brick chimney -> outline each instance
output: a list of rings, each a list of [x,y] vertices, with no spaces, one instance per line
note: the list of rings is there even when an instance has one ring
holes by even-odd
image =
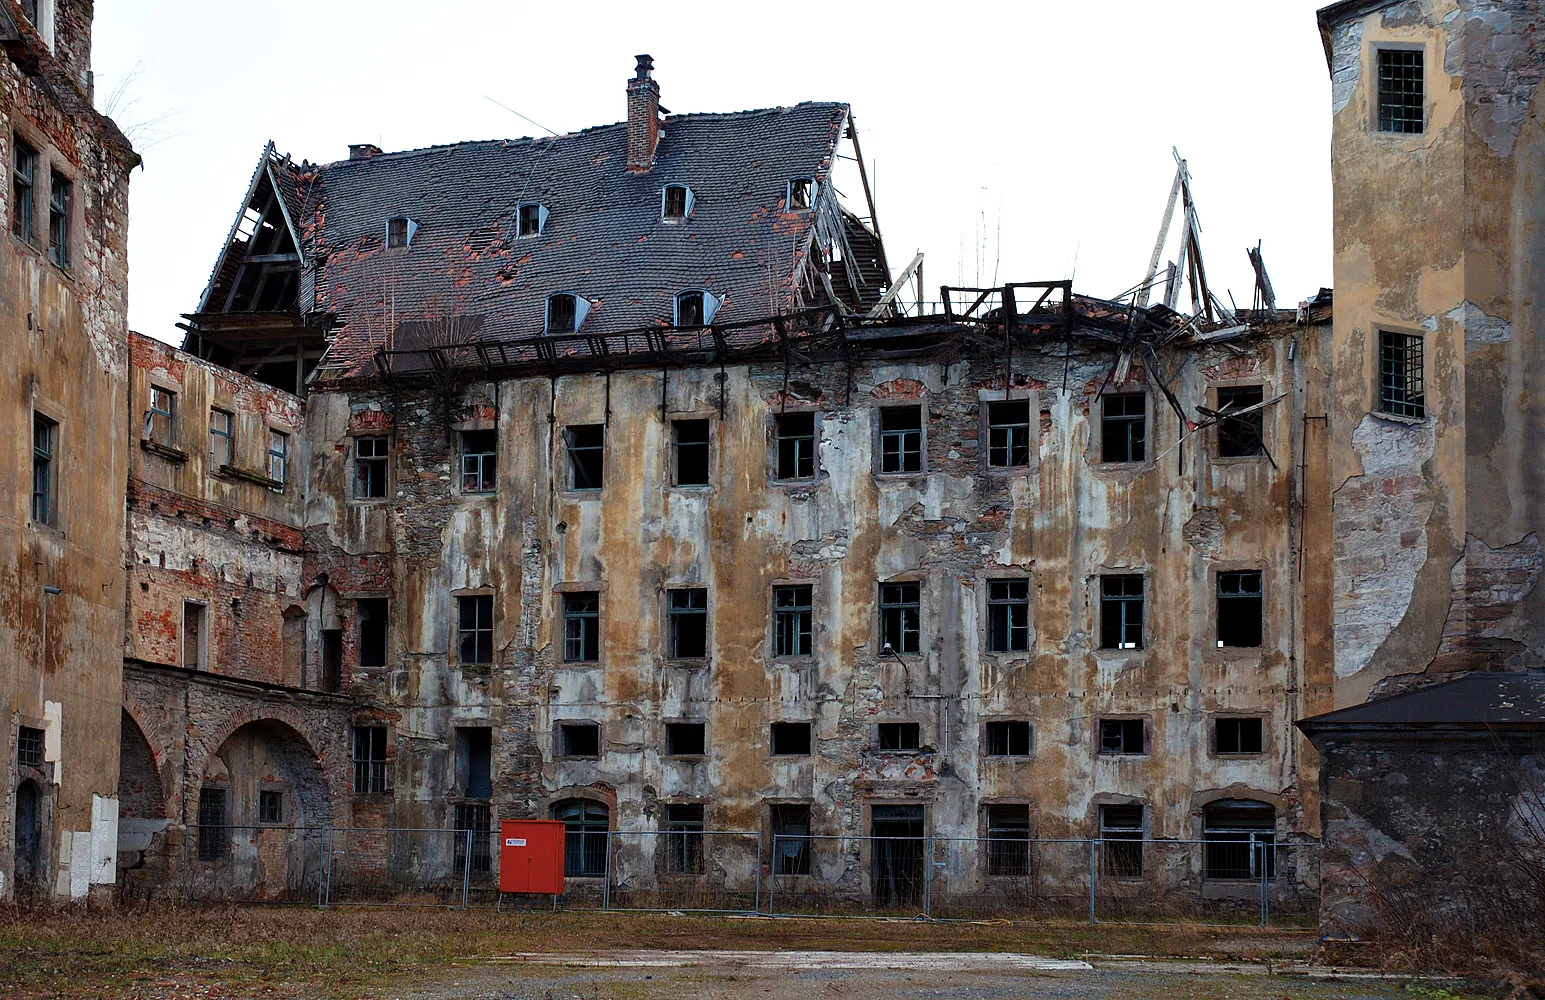
[[[659,122],[660,106],[658,85],[651,77],[653,61],[649,54],[637,55],[636,75],[627,82],[627,169],[631,172],[646,172],[651,168],[660,133]]]

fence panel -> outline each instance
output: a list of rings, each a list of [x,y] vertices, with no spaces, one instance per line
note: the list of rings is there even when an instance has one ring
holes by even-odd
[[[926,913],[928,905],[928,838],[921,836],[798,836],[778,835],[771,838],[768,865],[768,912],[776,914],[860,914],[894,916],[916,916]]]
[[[755,912],[759,907],[761,892],[760,866],[761,834],[753,831],[613,831],[606,838],[608,891],[604,894],[603,905],[617,909],[708,910],[726,912]],[[570,894],[566,892],[563,902],[571,903]]]
[[[181,861],[181,895],[187,899],[249,902],[320,903],[325,876],[326,828],[270,826],[192,826],[184,832],[180,858],[169,853],[168,861]]]
[[[438,829],[365,828],[333,828],[328,843],[328,875],[324,902],[339,904],[454,906],[494,903],[497,895],[497,854],[491,832]]]

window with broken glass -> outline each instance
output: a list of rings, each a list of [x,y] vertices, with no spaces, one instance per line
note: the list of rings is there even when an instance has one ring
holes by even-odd
[[[408,245],[410,228],[409,220],[405,217],[395,217],[388,220],[387,237],[387,248],[400,248]]]
[[[1028,631],[1029,601],[1028,580],[1021,579],[988,580],[988,649],[993,652],[1008,652],[1028,650]]]
[[[353,731],[353,790],[356,795],[384,794],[390,791],[390,787],[387,757],[387,728],[383,726],[356,726]]]
[[[382,667],[387,664],[388,626],[388,598],[359,598],[355,602],[358,625],[358,665],[362,667]]]
[[[210,471],[216,471],[234,463],[233,413],[215,408],[210,410],[210,451]]]
[[[519,205],[518,212],[518,236],[527,237],[539,235],[543,232],[548,212],[544,206],[534,203]]]
[[[1031,841],[1029,807],[1022,804],[990,805],[986,806],[987,872],[988,876],[1024,876],[1029,874]]]
[[[773,415],[776,446],[775,477],[781,480],[806,480],[814,478],[816,446],[815,429],[815,414],[808,412],[786,412]]]
[[[788,182],[787,203],[789,211],[804,211],[809,210],[813,207],[815,191],[815,183],[813,179],[808,177],[793,178]]]
[[[12,213],[11,224],[13,234],[31,244],[35,239],[34,207],[35,179],[38,155],[32,147],[18,138],[13,138]]]
[[[706,752],[706,724],[699,722],[678,722],[666,724],[666,755],[676,757],[685,756],[692,757],[703,756]]]
[[[389,460],[389,437],[359,437],[354,439],[354,463],[355,467],[354,494],[355,499],[373,499],[386,497],[388,492]]]
[[[1100,807],[1100,836],[1102,843],[1100,859],[1100,875],[1121,878],[1141,877],[1143,870],[1143,805],[1106,805]]]
[[[812,655],[812,632],[813,588],[809,585],[790,585],[774,587],[774,656],[779,657],[802,657]]]
[[[1263,637],[1263,614],[1262,573],[1258,571],[1237,571],[1217,573],[1217,647],[1257,648],[1261,646]]]
[[[1021,400],[1008,400],[988,403],[988,466],[994,468],[1011,468],[1024,467],[1030,465],[1030,408],[1029,399]]]
[[[888,474],[921,472],[923,468],[923,445],[922,408],[918,406],[881,408],[880,413],[880,437],[881,453],[880,472]]]
[[[811,724],[807,722],[773,722],[770,727],[770,755],[775,756],[807,756],[811,754],[812,740],[812,731]]]
[[[1102,461],[1108,463],[1129,463],[1146,461],[1146,399],[1141,393],[1107,395],[1102,397]]]
[[[881,652],[914,653],[919,650],[920,628],[920,585],[917,581],[880,584],[880,603],[881,625],[880,632]]]
[[[1382,132],[1405,133],[1419,133],[1424,131],[1424,52],[1418,49],[1379,48],[1378,53],[1378,130]]]
[[[1146,753],[1145,740],[1145,722],[1141,719],[1103,719],[1099,721],[1100,753],[1108,755],[1141,755]]]
[[[605,426],[597,424],[572,426],[567,429],[566,440],[569,462],[569,489],[578,491],[591,490],[600,490],[603,486],[605,439]]]
[[[680,419],[672,421],[673,449],[673,486],[710,486],[709,466],[710,448],[710,425],[707,419]]]
[[[675,659],[700,659],[705,657],[707,650],[708,610],[707,591],[703,589],[681,589],[669,591],[669,638],[670,656]]]
[[[150,388],[150,403],[145,419],[144,437],[153,442],[170,447],[174,442],[176,394],[170,390],[153,384]]]
[[[1031,752],[1032,740],[1032,730],[1029,722],[1020,720],[1000,720],[987,722],[985,726],[985,754],[990,757],[1028,756]]]
[[[667,185],[663,190],[662,211],[662,217],[668,221],[682,221],[688,216],[689,189],[684,185]]]
[[[705,322],[704,293],[700,290],[689,290],[678,293],[675,298],[675,325],[681,327],[703,326]]]
[[[492,430],[461,431],[461,491],[466,494],[493,493],[496,488],[497,454],[497,432]]]
[[[912,722],[878,723],[876,730],[876,748],[881,751],[893,751],[908,752],[920,749],[921,743],[920,723]]]
[[[289,448],[289,435],[277,430],[270,429],[267,453],[268,467],[268,477],[279,485],[272,487],[276,492],[283,492],[287,479]]]
[[[704,869],[704,807],[700,804],[675,804],[665,806],[664,828],[666,832],[666,871],[671,874],[701,874]]]
[[[1141,574],[1104,575],[1100,579],[1101,649],[1142,649],[1143,643],[1144,586]]]
[[[775,804],[770,807],[771,816],[772,854],[775,875],[808,875],[810,865],[810,806],[800,804]]]
[[[1220,457],[1252,457],[1264,454],[1264,409],[1256,409],[1238,416],[1228,416],[1264,403],[1264,387],[1259,385],[1248,386],[1220,387],[1217,392],[1218,400],[1217,412],[1223,414],[1218,423],[1218,453]]]
[[[599,592],[567,592],[562,595],[564,631],[564,661],[569,662],[581,662],[599,660]]]
[[[1425,399],[1423,373],[1423,341],[1421,336],[1380,330],[1379,341],[1380,360],[1378,408],[1381,413],[1422,420],[1425,416]]]
[[[458,620],[457,630],[458,644],[458,663],[466,665],[492,664],[494,657],[493,617],[493,598],[491,594],[457,596]]]

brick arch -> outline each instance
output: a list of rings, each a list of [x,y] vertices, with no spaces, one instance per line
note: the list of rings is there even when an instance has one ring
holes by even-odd
[[[323,788],[328,797],[330,811],[336,816],[345,801],[349,774],[347,761],[339,757],[339,751],[330,752],[318,749],[329,747],[327,741],[321,738],[317,721],[309,718],[307,713],[285,705],[264,704],[238,707],[224,715],[219,726],[204,730],[206,734],[190,740],[187,752],[186,771],[190,794],[185,798],[184,807],[188,822],[194,821],[198,798],[196,790],[200,785],[212,757],[240,730],[255,723],[277,724],[291,730],[321,770]]]
[[[158,757],[155,746],[147,736],[145,728],[127,706],[121,709],[119,776],[117,788],[121,818],[160,819],[167,817],[169,802],[161,772],[165,756],[164,752]]]

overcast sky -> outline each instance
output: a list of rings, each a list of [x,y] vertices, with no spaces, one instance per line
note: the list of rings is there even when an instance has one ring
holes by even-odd
[[[894,268],[923,249],[929,286],[1072,278],[1081,293],[1114,296],[1141,280],[1173,176],[1172,145],[1190,161],[1210,281],[1248,306],[1253,284],[1244,248],[1261,240],[1280,304],[1291,305],[1330,282],[1329,84],[1311,0],[1105,0],[1101,2],[736,4],[680,2],[566,3],[364,0],[119,0],[96,5],[94,63],[99,107],[121,88],[114,114],[145,158],[131,182],[130,325],[144,333],[174,340],[180,313],[193,310],[266,140],[297,158],[325,162],[346,157],[349,142],[374,142],[390,151],[455,141],[543,134],[489,97],[559,133],[621,120],[635,53],[652,53],[664,105],[675,112],[730,111],[818,100],[850,101],[877,192],[877,212]]]

